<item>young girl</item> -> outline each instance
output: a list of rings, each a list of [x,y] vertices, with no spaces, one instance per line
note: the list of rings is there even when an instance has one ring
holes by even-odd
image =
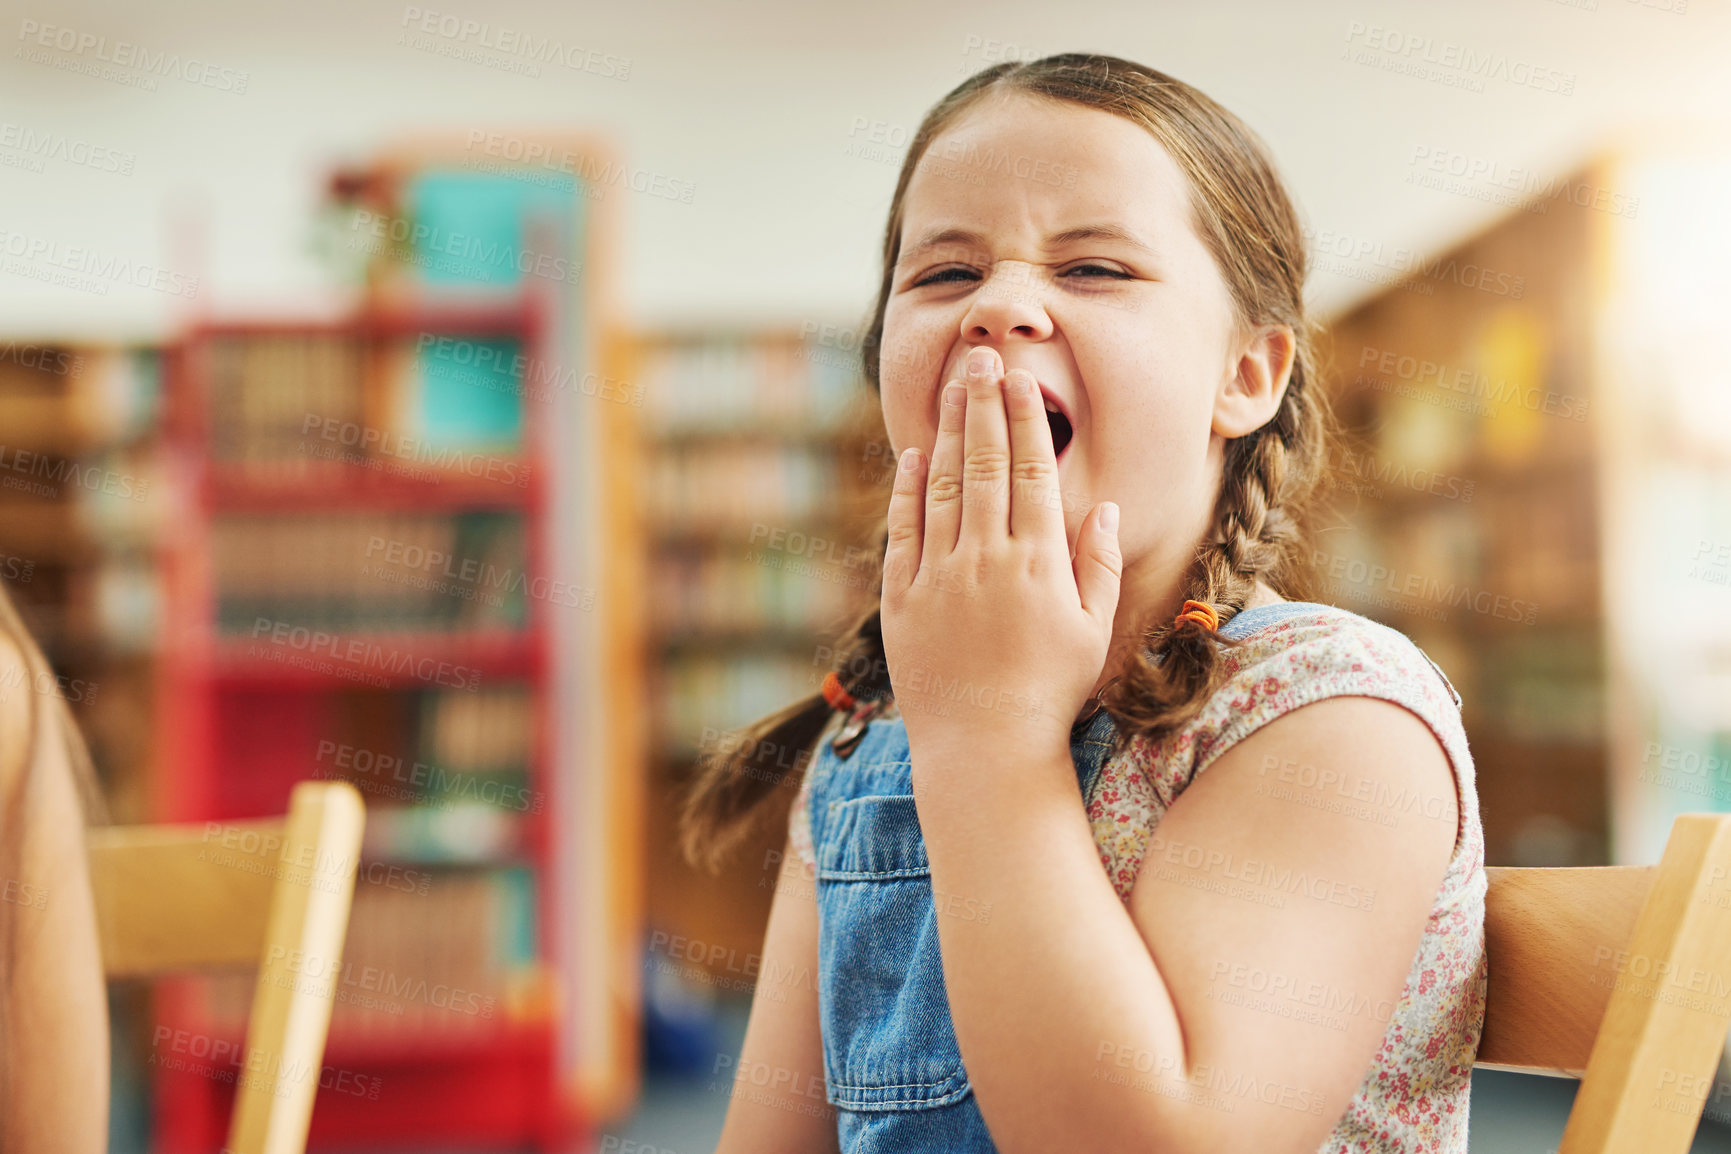
[[[1305,503],[1325,462],[1325,417],[1301,302],[1306,259],[1297,217],[1261,142],[1239,119],[1185,83],[1115,57],[1069,54],[984,70],[941,100],[914,136],[893,198],[865,364],[900,461],[882,530],[881,592],[821,693],[757,724],[734,752],[707,765],[686,809],[687,854],[716,860],[785,773],[788,751],[816,749],[790,813],[786,872],[774,898],[757,989],[720,1147],[721,1151],[1463,1151],[1484,989],[1482,834],[1457,696],[1439,670],[1401,634],[1346,611],[1303,601]]]

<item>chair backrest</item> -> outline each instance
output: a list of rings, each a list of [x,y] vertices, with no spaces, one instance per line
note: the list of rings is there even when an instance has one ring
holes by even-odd
[[[360,851],[365,810],[358,791],[344,782],[301,782],[294,787],[287,819],[198,825],[95,828],[88,833],[92,888],[105,971],[112,977],[142,976],[189,970],[253,966],[258,972],[244,1048],[244,1077],[238,1079],[226,1150],[231,1154],[298,1154],[303,1151],[321,1067]]]
[[[1558,1154],[1683,1154],[1688,1150],[1731,1026],[1731,815],[1684,814],[1677,818],[1659,866],[1560,869],[1488,868],[1486,930],[1489,976],[1486,1012],[1477,1065],[1582,1078]]]

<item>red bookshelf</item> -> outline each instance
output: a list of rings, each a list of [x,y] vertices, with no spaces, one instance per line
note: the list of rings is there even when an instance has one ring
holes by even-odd
[[[558,899],[549,825],[563,789],[549,746],[549,447],[543,425],[522,405],[515,444],[460,448],[405,429],[405,350],[426,338],[511,342],[532,358],[542,346],[546,307],[528,292],[512,303],[392,309],[336,322],[207,323],[190,330],[175,353],[170,396],[168,460],[182,504],[164,553],[164,639],[153,820],[176,822],[234,822],[284,812],[293,783],[312,776],[345,777],[361,788],[369,806],[368,835],[310,1137],[311,1148],[423,1144],[554,1149],[573,1125],[557,1076],[560,959],[550,930]],[[155,1148],[204,1152],[221,1146],[236,1069],[154,1071]],[[248,976],[170,981],[157,987],[155,1039],[181,1030],[209,1045],[239,1042],[251,983]],[[389,565],[373,554],[436,555],[428,541],[445,541],[443,563]]]

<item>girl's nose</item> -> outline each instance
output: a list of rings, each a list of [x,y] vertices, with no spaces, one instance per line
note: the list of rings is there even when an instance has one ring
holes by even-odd
[[[976,291],[961,322],[961,337],[975,344],[1002,341],[1013,335],[1031,340],[1044,340],[1052,333],[1052,321],[1044,306],[1044,295],[1048,288],[1041,271],[1034,265],[1017,261],[1002,261],[995,266],[991,274]]]

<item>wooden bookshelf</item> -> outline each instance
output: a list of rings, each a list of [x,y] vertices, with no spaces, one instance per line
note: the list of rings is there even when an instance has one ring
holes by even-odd
[[[859,374],[857,354],[808,339],[795,329],[715,328],[642,333],[635,343],[635,373],[646,384],[646,438],[641,485],[652,612],[647,635],[652,751],[648,916],[651,931],[705,944],[672,962],[694,988],[748,989],[744,961],[760,953],[776,869],[770,855],[781,849],[791,789],[772,803],[754,838],[715,876],[688,867],[678,853],[676,820],[697,756],[730,732],[815,691],[829,664],[824,653],[871,592],[876,570],[866,553],[871,528],[889,492],[881,414]]]
[[[0,340],[0,547],[0,577],[59,678],[59,688],[89,745],[114,821],[140,821],[148,813],[147,783],[157,591],[154,553],[165,491],[156,459],[163,353],[157,346],[21,339]]]
[[[1491,865],[1578,865],[1655,860],[1675,813],[1731,805],[1731,762],[1720,786],[1691,794],[1647,780],[1641,758],[1653,745],[1702,757],[1731,754],[1731,715],[1666,736],[1661,682],[1677,680],[1654,658],[1644,597],[1669,621],[1671,605],[1694,604],[1705,636],[1725,635],[1728,604],[1710,604],[1719,590],[1683,579],[1695,541],[1727,536],[1731,524],[1679,503],[1663,489],[1729,492],[1726,444],[1708,452],[1651,394],[1657,364],[1630,355],[1637,339],[1650,350],[1656,323],[1632,300],[1632,237],[1664,231],[1660,221],[1683,206],[1642,187],[1652,164],[1651,142],[1630,141],[1544,186],[1534,200],[1468,241],[1420,263],[1396,283],[1331,322],[1327,378],[1352,441],[1331,463],[1332,516],[1317,551],[1329,567],[1318,596],[1404,630],[1442,666],[1463,696]],[[1713,222],[1699,218],[1687,247],[1698,247]],[[1678,627],[1660,627],[1672,645],[1685,645]],[[1690,483],[1660,475],[1681,466]]]

